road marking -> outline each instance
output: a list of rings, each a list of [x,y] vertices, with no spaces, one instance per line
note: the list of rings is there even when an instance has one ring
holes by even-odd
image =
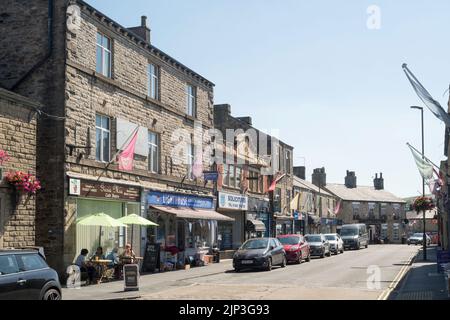
[[[412,260],[414,259],[418,252],[415,253],[413,253],[409,258],[407,264],[403,265],[399,272],[394,279],[389,285],[387,289],[386,289],[381,293],[377,299],[378,300],[387,300],[387,299],[391,293],[396,287],[400,281],[405,275],[409,268],[412,264]]]

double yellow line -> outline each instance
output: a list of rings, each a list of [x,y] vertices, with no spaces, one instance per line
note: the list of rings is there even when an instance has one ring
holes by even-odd
[[[412,261],[415,257],[417,254],[417,252],[411,255],[408,260],[408,263],[403,266],[402,267],[399,272],[394,279],[389,285],[387,289],[386,289],[378,296],[377,300],[387,300],[387,299],[391,293],[396,287],[403,277],[404,277],[412,263]]]

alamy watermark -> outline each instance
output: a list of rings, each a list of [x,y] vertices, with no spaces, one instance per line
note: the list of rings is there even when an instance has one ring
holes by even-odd
[[[381,29],[381,10],[379,6],[377,5],[371,5],[367,8],[366,12],[368,15],[367,22],[366,20],[366,25],[369,30],[377,30]]]

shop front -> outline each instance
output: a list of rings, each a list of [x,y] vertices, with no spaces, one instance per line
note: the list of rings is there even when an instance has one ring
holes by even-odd
[[[214,210],[215,202],[213,197],[170,192],[155,191],[151,190],[146,194],[147,206],[150,219],[158,224],[158,227],[154,229],[148,229],[148,242],[159,244],[160,250],[160,265],[158,269],[163,270],[172,270],[183,267],[187,265],[196,266],[203,265],[206,261],[205,256],[210,256],[214,250],[218,247],[219,236],[218,235],[218,222],[233,222],[234,219],[221,214]]]
[[[338,219],[330,218],[321,218],[320,221],[320,232],[325,234],[332,233],[336,233],[337,229],[338,221]]]
[[[222,251],[238,249],[245,240],[246,224],[246,220],[245,213],[248,208],[248,197],[246,196],[232,193],[222,192],[218,192],[218,196],[217,211],[222,214],[233,219],[232,221],[218,221],[219,231],[219,247]]]
[[[311,234],[315,234],[320,233],[321,222],[321,218],[319,216],[312,214],[308,214],[308,220],[307,225],[308,225],[307,229],[307,233]]]
[[[93,214],[102,212],[116,219],[131,214],[141,215],[140,203],[141,195],[141,188],[138,186],[125,185],[102,182],[94,180],[89,180],[69,178],[69,189],[68,206],[76,213],[74,219],[79,219]],[[131,238],[131,228],[118,228],[91,226],[84,226],[76,225],[74,220],[73,226],[75,233],[74,246],[70,245],[69,260],[74,259],[81,249],[89,249],[89,255],[94,253],[97,247],[101,246],[105,255],[112,251],[113,248],[123,249],[126,243],[133,243],[133,248],[137,255],[140,255],[140,231],[135,227],[132,240]]]
[[[306,212],[301,212],[295,211],[294,214],[294,227],[293,225],[294,234],[300,234],[304,235],[306,234],[307,222],[308,221]]]
[[[294,224],[294,222],[293,217],[290,216],[274,215],[275,229],[275,236],[289,234],[293,234],[294,232],[293,228]]]
[[[248,206],[246,227],[246,239],[258,237],[268,237],[269,235],[270,224],[269,219],[269,199],[264,198],[248,197]]]

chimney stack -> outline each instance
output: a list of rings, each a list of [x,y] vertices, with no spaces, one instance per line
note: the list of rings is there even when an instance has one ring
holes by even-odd
[[[326,175],[325,168],[323,167],[321,168],[317,168],[313,170],[312,179],[312,183],[320,188],[326,187]]]
[[[141,25],[137,27],[133,27],[127,28],[131,31],[144,40],[148,43],[150,43],[151,39],[150,34],[151,36],[151,31],[147,26],[147,16],[141,16]]]
[[[382,176],[382,173],[380,173],[380,177],[379,178],[377,172],[374,181],[373,179],[374,185],[375,190],[384,190],[384,180]]]
[[[351,171],[347,170],[347,173],[345,179],[345,186],[348,188],[356,188],[357,186],[357,178],[354,171]]]
[[[305,166],[295,166],[294,165],[293,170],[294,175],[301,179],[305,180],[306,176],[305,172],[306,170]]]

